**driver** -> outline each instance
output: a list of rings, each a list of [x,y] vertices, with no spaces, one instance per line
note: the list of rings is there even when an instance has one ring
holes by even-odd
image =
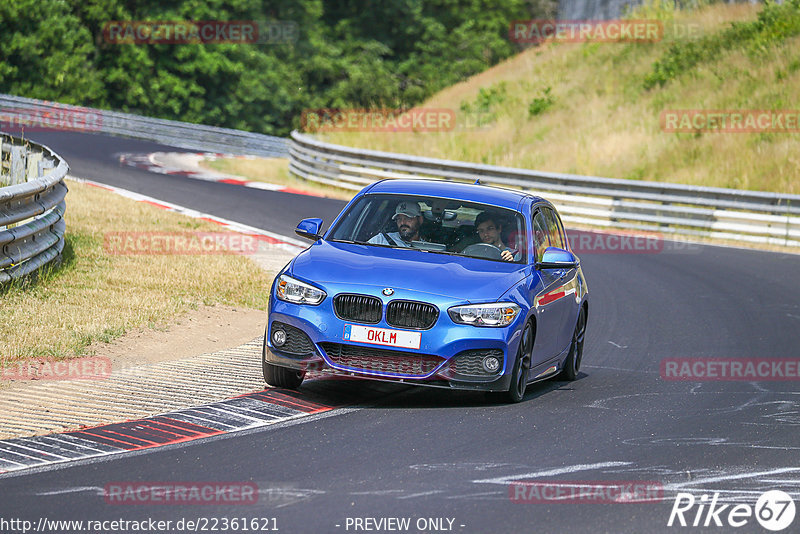
[[[398,231],[389,233],[383,232],[376,235],[369,239],[368,243],[373,244],[388,245],[404,247],[408,248],[412,246],[412,242],[420,239],[419,232],[423,219],[420,207],[417,202],[403,201],[397,205],[395,214],[392,218],[396,223]]]
[[[501,251],[501,258],[506,261],[514,261],[514,254],[512,250],[503,243],[501,238],[502,226],[497,220],[495,215],[485,210],[477,216],[475,220],[475,228],[482,243],[493,245]]]

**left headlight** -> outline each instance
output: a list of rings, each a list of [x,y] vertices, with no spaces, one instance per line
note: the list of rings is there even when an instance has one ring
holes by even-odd
[[[319,305],[325,299],[326,295],[325,291],[311,285],[295,279],[287,275],[280,275],[276,290],[278,299],[288,302],[299,304]]]
[[[504,302],[502,303],[494,303],[451,307],[448,312],[452,320],[457,323],[488,327],[503,327],[512,323],[521,310],[519,306],[513,303]]]

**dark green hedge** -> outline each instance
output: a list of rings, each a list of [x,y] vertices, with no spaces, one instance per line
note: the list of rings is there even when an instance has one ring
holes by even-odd
[[[0,3],[0,92],[29,97],[280,135],[299,125],[302,109],[332,107],[407,107],[417,103],[438,90],[481,71],[516,52],[508,37],[509,21],[540,17],[556,3],[545,0],[360,0],[179,0],[16,0]],[[179,21],[238,20],[276,20],[297,22],[298,39],[292,44],[116,44],[105,41],[102,31],[107,22],[135,20]]]

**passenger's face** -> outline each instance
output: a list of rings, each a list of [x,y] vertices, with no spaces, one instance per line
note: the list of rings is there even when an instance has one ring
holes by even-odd
[[[497,227],[493,221],[489,220],[481,223],[477,228],[477,230],[479,237],[483,243],[494,244],[500,241],[500,228]]]
[[[400,236],[405,240],[410,240],[417,237],[418,231],[421,224],[421,217],[409,217],[400,213],[396,218],[396,222]]]

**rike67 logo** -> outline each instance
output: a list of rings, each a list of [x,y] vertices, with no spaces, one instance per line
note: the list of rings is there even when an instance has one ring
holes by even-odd
[[[672,507],[667,526],[720,527],[726,526],[736,528],[741,527],[751,522],[753,518],[764,528],[771,531],[782,531],[791,525],[794,521],[796,509],[795,504],[789,494],[779,490],[772,490],[764,493],[757,500],[754,507],[748,504],[739,504],[735,505],[727,504],[722,505],[718,504],[719,493],[715,492],[710,500],[706,493],[698,499],[690,493],[678,493]]]

